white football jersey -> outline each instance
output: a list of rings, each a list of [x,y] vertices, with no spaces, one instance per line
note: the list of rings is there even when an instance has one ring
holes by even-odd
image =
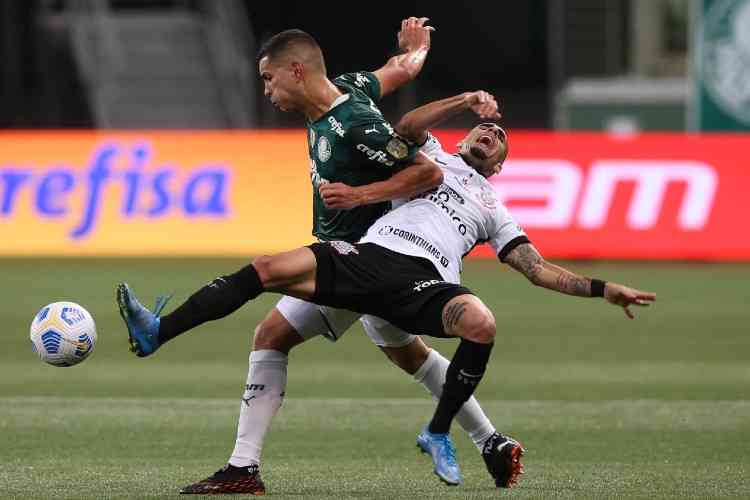
[[[498,201],[493,186],[458,155],[446,153],[437,139],[430,135],[421,151],[437,163],[443,171],[443,183],[436,188],[410,199],[394,203],[394,209],[377,220],[370,228],[361,241],[374,243],[399,253],[426,258],[432,261],[445,281],[459,284],[463,256],[470,252],[477,244],[488,242],[499,255],[503,255],[503,251],[509,243],[529,242],[522,228],[515,223],[505,206]]]

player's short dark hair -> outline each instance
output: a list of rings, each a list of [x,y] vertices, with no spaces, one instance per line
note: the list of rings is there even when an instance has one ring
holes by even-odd
[[[263,43],[257,54],[256,61],[256,66],[261,59],[267,56],[272,60],[295,48],[301,48],[311,50],[315,55],[319,57],[319,61],[322,66],[323,71],[325,71],[325,64],[320,46],[314,38],[308,33],[299,29],[288,29],[274,35]]]

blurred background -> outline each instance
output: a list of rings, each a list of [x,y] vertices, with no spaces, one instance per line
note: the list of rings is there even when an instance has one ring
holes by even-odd
[[[0,46],[2,61],[0,125],[7,127],[152,128],[234,128],[299,126],[298,119],[275,112],[264,100],[255,69],[254,54],[262,41],[281,30],[296,26],[313,34],[324,49],[331,75],[377,67],[396,51],[396,35],[401,19],[410,15],[427,15],[436,28],[430,60],[418,80],[382,107],[395,117],[421,102],[471,89],[485,89],[501,96],[509,128],[685,130],[699,126],[690,117],[696,74],[697,37],[712,3],[721,11],[709,37],[724,36],[737,26],[750,31],[747,9],[742,1],[658,0],[528,0],[520,3],[490,2],[463,4],[407,1],[359,14],[344,6],[340,15],[311,1],[259,2],[248,0],[32,0],[2,2]],[[737,58],[746,63],[750,48],[743,46]],[[460,117],[450,125],[464,126],[468,117]]]
[[[437,29],[425,67],[415,81],[378,104],[391,121],[423,102],[481,88],[500,98],[511,151],[501,174],[490,179],[496,193],[543,254],[580,273],[657,292],[658,302],[629,322],[617,308],[537,290],[481,245],[466,259],[462,280],[482,297],[497,317],[499,341],[477,396],[498,428],[523,441],[529,451],[517,498],[747,498],[750,485],[750,345],[747,284],[750,280],[748,152],[750,148],[750,0],[536,0],[473,2],[327,2],[227,0],[1,0],[0,11],[0,371],[0,498],[177,498],[176,489],[216,471],[231,452],[254,329],[278,298],[266,294],[225,320],[204,325],[143,360],[132,357],[114,299],[115,283],[126,279],[148,304],[158,293],[175,292],[174,306],[203,283],[244,266],[253,255],[286,250],[312,241],[310,163],[303,118],[278,112],[265,100],[255,66],[255,51],[266,37],[291,27],[312,33],[323,47],[330,75],[379,68],[394,53],[401,19],[426,15]],[[438,486],[427,460],[414,454],[414,437],[434,407],[421,387],[386,361],[357,327],[335,345],[317,338],[292,351],[285,404],[274,423],[264,454],[263,477],[275,498],[456,498]],[[78,302],[92,313],[100,336],[90,359],[70,369],[45,366],[29,349],[28,326],[41,306],[60,299]],[[465,480],[461,497],[498,498],[473,444],[453,426]],[[449,152],[476,121],[466,113],[434,131]],[[426,339],[450,358],[455,341]]]

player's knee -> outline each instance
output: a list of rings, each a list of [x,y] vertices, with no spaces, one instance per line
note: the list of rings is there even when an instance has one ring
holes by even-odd
[[[252,264],[258,274],[260,280],[263,285],[266,285],[274,280],[275,276],[275,267],[273,261],[273,257],[265,255],[254,258]]]
[[[462,337],[477,343],[488,344],[493,343],[496,335],[496,325],[494,316],[486,307],[480,304],[472,304],[462,319],[461,331],[462,329]]]
[[[258,274],[261,283],[266,287],[273,285],[280,281],[284,280],[284,267],[277,256],[262,255],[253,259],[253,266]]]

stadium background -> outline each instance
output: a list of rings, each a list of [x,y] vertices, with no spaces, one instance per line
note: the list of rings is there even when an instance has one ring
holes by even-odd
[[[113,298],[115,282],[126,279],[147,298],[172,290],[178,303],[199,284],[240,266],[250,255],[286,249],[310,241],[310,191],[304,134],[298,117],[282,115],[265,102],[254,69],[254,51],[265,36],[295,26],[311,32],[322,45],[331,74],[379,67],[393,51],[400,19],[425,14],[437,28],[428,62],[416,82],[381,103],[391,120],[424,101],[481,88],[499,97],[511,140],[511,157],[494,186],[544,254],[577,271],[658,292],[658,303],[630,323],[617,309],[535,290],[480,248],[467,262],[463,280],[487,301],[499,320],[499,342],[478,397],[499,429],[520,438],[529,449],[526,475],[514,496],[534,498],[671,497],[748,497],[750,425],[750,358],[746,286],[750,278],[746,166],[750,139],[750,45],[750,0],[536,0],[463,5],[416,2],[386,3],[373,7],[305,2],[37,0],[0,2],[0,281],[3,349],[0,355],[0,498],[170,498],[180,486],[218,469],[231,450],[252,330],[276,298],[266,296],[229,319],[200,328],[144,361],[130,356]],[[461,490],[446,490],[432,477],[428,462],[412,450],[412,440],[433,407],[420,388],[390,365],[357,328],[335,345],[315,340],[292,353],[287,398],[267,442],[263,473],[271,494],[280,497],[497,497],[475,451],[458,427],[453,427],[467,483]],[[30,351],[26,330],[36,310],[54,300],[77,300],[98,320],[99,340],[91,360],[69,370],[43,366]],[[468,114],[451,121],[437,134],[449,148],[474,121]],[[450,356],[454,342],[429,341]]]

